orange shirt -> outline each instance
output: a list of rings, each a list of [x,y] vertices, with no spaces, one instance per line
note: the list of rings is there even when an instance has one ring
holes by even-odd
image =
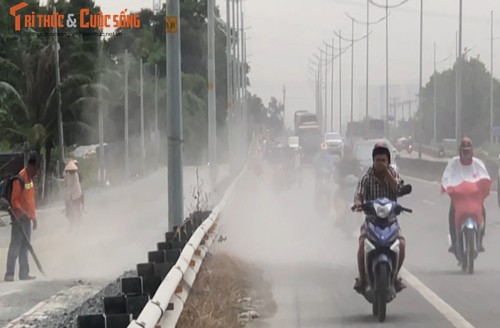
[[[13,181],[12,194],[11,205],[17,218],[20,218],[23,214],[20,210],[21,208],[29,215],[31,220],[36,220],[35,190],[33,181],[29,178],[26,169],[20,171],[19,175],[24,181],[24,188],[21,188],[21,181],[17,180]]]

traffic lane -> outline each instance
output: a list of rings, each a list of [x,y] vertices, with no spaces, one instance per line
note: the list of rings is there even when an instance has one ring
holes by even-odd
[[[413,209],[413,214],[401,216],[400,221],[403,227],[403,232],[407,240],[407,259],[404,265],[422,281],[457,311],[476,328],[497,327],[500,320],[497,303],[500,296],[500,265],[496,252],[500,247],[500,234],[498,214],[498,206],[492,194],[486,201],[485,206],[487,217],[487,227],[484,245],[487,252],[480,253],[475,262],[475,271],[473,275],[463,274],[454,256],[448,252],[448,213],[450,201],[447,195],[440,195],[440,186],[436,183],[429,183],[407,178],[407,182],[413,184],[413,193],[401,199],[402,204]]]
[[[410,153],[409,153],[404,150],[399,152],[398,153],[401,157],[415,159],[419,159],[418,154],[418,149],[414,149],[416,150]],[[423,160],[436,161],[445,162],[449,161],[449,158],[438,158],[422,153],[422,158]]]
[[[39,227],[33,234],[33,245],[47,276],[40,276],[33,261],[30,256],[31,274],[38,276],[36,281],[23,282],[17,281],[8,283],[0,281],[0,320],[7,323],[30,309],[42,300],[46,299],[80,279],[84,281],[103,286],[127,270],[134,268],[137,263],[147,262],[147,252],[156,249],[156,243],[164,239],[164,233],[168,230],[166,169],[139,180],[116,188],[86,194],[87,213],[81,225],[73,231],[68,231],[68,222],[59,208],[55,208],[41,212]],[[195,168],[185,168],[184,189],[187,207],[192,206],[192,189],[196,181]],[[206,168],[202,168],[199,173],[201,178],[207,178]],[[7,248],[2,248],[0,258],[6,260]],[[5,268],[3,264],[0,273],[0,280],[4,276]],[[221,173],[220,180],[225,176]],[[10,239],[10,227],[8,233]]]
[[[312,173],[304,171],[305,177],[301,190],[295,185],[289,191],[275,192],[270,184],[272,173],[267,167],[263,178],[257,178],[250,173],[245,176],[232,201],[223,212],[223,222],[220,232],[229,239],[217,249],[241,258],[263,269],[272,283],[274,299],[278,306],[277,313],[262,324],[271,327],[364,327],[377,321],[371,314],[371,305],[360,295],[353,290],[354,279],[357,275],[356,255],[357,251],[357,236],[345,233],[338,229],[333,219],[318,216],[313,206],[314,194]],[[433,327],[453,327],[446,319],[412,288],[407,288],[388,306],[387,322],[383,325],[390,327],[422,328]]]

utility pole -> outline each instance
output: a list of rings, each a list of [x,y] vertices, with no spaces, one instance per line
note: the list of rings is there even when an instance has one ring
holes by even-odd
[[[158,122],[158,68],[156,63],[155,66],[155,141],[156,149],[157,163],[157,167],[161,166],[160,165],[160,136]]]
[[[342,135],[342,37],[341,30],[339,30],[339,36],[340,34],[339,41],[339,134]]]
[[[327,101],[328,97],[327,93],[328,89],[328,83],[327,79],[328,73],[327,75],[328,61],[328,45],[325,45],[325,89],[324,96],[325,94],[324,121],[324,129],[325,133],[328,131],[327,126]],[[331,83],[333,84],[333,79]]]
[[[240,51],[241,51],[239,58],[240,68],[240,104],[242,140],[241,149],[241,155],[240,159],[242,163],[240,167],[244,166],[244,162],[246,158],[247,152],[247,145],[245,141],[245,137],[247,129],[246,125],[245,112],[246,102],[244,90],[245,90],[244,58],[245,31],[244,19],[243,6],[243,0],[240,0],[239,10],[241,18],[241,22],[239,38],[241,47]]]
[[[422,153],[423,131],[423,124],[422,101],[422,75],[423,63],[422,65],[423,57],[423,0],[420,0],[420,49],[419,72],[419,87],[418,108],[419,112],[420,128],[421,132],[419,134],[420,136],[418,154],[418,158],[421,159],[422,157]],[[411,104],[410,109],[411,111]]]
[[[231,16],[230,0],[226,0],[226,59],[227,79],[226,83],[227,89],[227,118],[228,140],[228,163],[232,173],[233,171],[233,167],[232,160],[234,157],[234,110],[233,87],[233,70],[232,72],[233,64],[232,48],[233,38],[233,30],[231,26]]]
[[[436,60],[436,43],[434,43],[434,78],[433,85],[434,83],[433,93],[434,91],[433,100],[433,135],[434,145],[437,145],[437,102],[436,98],[437,94],[437,81]]]
[[[491,56],[490,61],[491,59],[490,68],[490,127],[489,131],[490,135],[490,143],[493,143],[493,133],[492,135],[493,129],[494,120],[493,111],[494,104],[493,91],[493,43],[494,39],[493,30],[493,11],[491,11]]]
[[[389,138],[389,31],[388,10],[388,0],[386,0],[385,12],[386,14],[386,111],[385,130],[385,134],[386,138]]]
[[[366,98],[366,105],[365,120],[366,118],[365,127],[365,136],[367,136],[368,128],[369,106],[369,24],[370,26],[369,14],[370,0],[367,0],[367,16],[366,35],[367,35],[366,42],[366,92],[365,90]]]
[[[141,57],[140,62],[140,104],[141,126],[141,151],[142,171],[142,175],[143,177],[146,173],[145,164],[146,159],[145,156],[145,143],[144,122],[144,105],[143,74],[143,60]]]
[[[125,171],[126,179],[130,179],[130,167],[129,144],[129,119],[128,84],[128,77],[130,66],[130,62],[128,53],[128,49],[125,49],[125,94],[124,96],[125,98],[124,120],[125,124],[124,129],[125,133],[124,137],[125,143],[124,141],[125,147]]]
[[[208,25],[207,23],[208,33],[208,97],[209,95],[208,104],[208,133],[210,173],[211,188],[215,191],[217,180],[217,150],[216,146],[217,141],[216,118],[216,90],[215,67],[215,12],[215,0],[208,0],[207,7]]]
[[[179,0],[167,0],[166,14],[167,28],[166,39],[167,89],[167,113],[168,135],[168,199],[169,229],[173,229],[175,226],[180,227],[184,219],[183,188],[182,142],[183,138],[182,121],[182,107],[181,60],[181,51],[180,36],[181,30],[180,17],[180,7]]]
[[[458,53],[458,58],[456,74],[456,90],[455,123],[456,124],[455,129],[456,142],[459,143],[460,141],[462,131],[461,130],[462,94],[462,63],[463,59],[462,52],[462,0],[460,0],[459,5],[460,6],[459,11],[459,27],[458,48],[459,52]]]
[[[60,150],[59,157],[59,165],[58,172],[59,176],[63,175],[65,165],[64,150],[64,141],[63,126],[61,106],[62,106],[61,91],[60,77],[59,56],[59,52],[60,46],[58,42],[58,29],[56,25],[54,35],[55,35],[53,48],[55,55],[56,84],[57,102],[57,112],[59,140],[59,146]],[[56,9],[54,6],[53,10],[54,16],[56,12]]]
[[[377,21],[373,22],[369,22],[369,6],[371,0],[367,0],[367,22],[360,22],[351,17],[350,15],[346,14],[352,21],[356,21],[357,23],[366,25],[366,42],[367,47],[366,60],[366,99],[366,103],[365,122],[364,126],[365,136],[368,131],[368,127],[369,107],[369,33],[370,35],[369,28],[370,25],[374,25],[379,23],[385,19],[385,17],[383,17]]]
[[[351,20],[351,70],[351,97],[350,102],[351,100],[351,106],[350,121],[352,124],[353,120],[353,102],[354,94],[353,90],[354,86],[354,78],[353,80],[354,74],[354,42],[355,44],[354,37],[354,20]],[[351,140],[352,142],[352,137]]]
[[[330,131],[334,132],[333,131],[334,119],[333,120],[334,108],[334,100],[333,102],[334,96],[334,82],[333,84],[334,78],[334,53],[335,55],[334,46],[334,38],[332,38],[332,44],[331,48],[332,48],[331,60],[332,64],[331,69],[331,82],[332,80],[331,87],[331,104],[330,123]]]
[[[100,144],[99,151],[99,180],[101,185],[105,185],[106,173],[105,175],[106,170],[105,166],[104,149],[104,119],[103,117],[104,113],[101,88],[99,86],[98,97],[98,108],[99,144]],[[102,65],[102,51],[103,45],[99,37],[100,52],[99,50],[99,85],[102,86],[102,72],[103,68]]]

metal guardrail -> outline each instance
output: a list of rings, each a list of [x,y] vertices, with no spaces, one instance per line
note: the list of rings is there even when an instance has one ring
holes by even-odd
[[[170,271],[162,282],[154,296],[145,306],[137,319],[132,321],[127,328],[156,328],[158,323],[162,328],[174,328],[181,314],[188,296],[204,259],[210,247],[217,236],[216,228],[220,212],[225,206],[234,193],[233,191],[238,182],[246,171],[246,166],[239,175],[233,182],[227,190],[221,202],[213,209],[210,215],[196,230],[184,248],[176,264]]]

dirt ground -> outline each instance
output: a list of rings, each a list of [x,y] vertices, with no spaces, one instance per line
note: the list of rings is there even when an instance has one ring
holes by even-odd
[[[276,310],[276,305],[273,300],[271,285],[265,279],[262,272],[257,268],[234,257],[230,257],[226,253],[219,252],[206,258],[189,296],[177,325],[180,328],[230,328],[247,326],[248,327],[263,326],[258,323],[263,319],[273,316]]]

